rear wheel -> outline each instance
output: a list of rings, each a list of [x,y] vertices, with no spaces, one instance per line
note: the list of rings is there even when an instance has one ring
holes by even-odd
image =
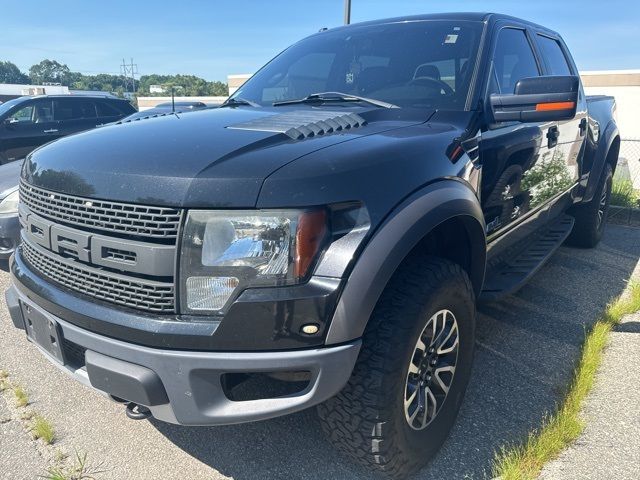
[[[473,354],[475,322],[475,301],[470,281],[461,267],[451,262],[433,257],[413,257],[398,270],[388,285],[373,313],[363,339],[363,347],[351,378],[341,393],[319,406],[318,411],[325,431],[336,446],[364,466],[394,479],[404,478],[421,467],[435,454],[446,438],[456,418],[469,378]]]
[[[598,244],[602,237],[604,231],[611,194],[612,186],[612,170],[611,165],[606,164],[604,170],[593,198],[589,203],[582,205],[575,206],[571,212],[575,219],[575,224],[572,231],[567,240],[567,244],[584,248],[593,248]]]

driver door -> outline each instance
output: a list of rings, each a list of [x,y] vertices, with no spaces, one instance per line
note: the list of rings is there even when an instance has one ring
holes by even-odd
[[[51,129],[55,129],[55,124],[53,120],[52,107],[51,100],[45,99],[38,99],[27,103],[19,108],[8,116],[9,121],[3,125],[4,130],[3,135],[4,141],[3,152],[7,162],[25,158],[29,153],[39,146],[48,142],[51,138]]]
[[[540,207],[545,204],[549,193],[544,185],[547,166],[552,165],[556,143],[549,140],[557,130],[557,122],[533,123],[504,122],[491,125],[480,135],[479,146],[482,166],[481,201],[489,242],[528,219],[527,224],[535,228],[544,222],[544,213]],[[524,78],[541,76],[543,72],[528,31],[524,27],[505,26],[499,30],[494,44],[487,100],[491,93],[513,93],[518,81]],[[508,235],[514,242],[516,236]]]

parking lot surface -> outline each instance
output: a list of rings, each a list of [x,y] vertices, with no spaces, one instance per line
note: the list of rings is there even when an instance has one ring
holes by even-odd
[[[587,328],[594,322],[609,300],[621,293],[638,263],[640,256],[640,230],[610,225],[600,246],[594,250],[562,248],[525,288],[505,300],[484,306],[478,319],[476,357],[470,386],[458,420],[449,439],[434,461],[419,474],[417,478],[483,478],[487,477],[495,450],[504,444],[521,440],[559,400],[569,379]],[[258,478],[365,479],[368,475],[338,455],[324,437],[313,409],[278,419],[252,424],[210,428],[188,428],[151,421],[134,422],[125,417],[123,408],[77,384],[43,358],[19,330],[12,327],[3,299],[0,308],[0,368],[9,371],[12,380],[24,386],[30,394],[31,407],[52,421],[59,435],[58,445],[72,452],[76,449],[87,453],[89,462],[102,463],[107,472],[97,477],[106,479],[205,478],[209,479],[232,478],[241,480]],[[23,468],[16,469],[17,462],[0,461],[0,479],[37,478],[46,462],[34,460],[22,462]],[[14,428],[1,430],[0,449],[3,453],[26,432]],[[0,287],[3,291],[9,285],[9,275],[0,271]]]

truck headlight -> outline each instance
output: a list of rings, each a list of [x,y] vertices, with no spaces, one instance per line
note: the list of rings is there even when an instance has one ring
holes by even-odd
[[[233,295],[247,287],[289,285],[305,281],[311,271],[312,266],[328,236],[327,214],[324,209],[308,210],[248,211],[205,211],[193,210],[188,213],[182,240],[180,264],[180,284],[181,312],[199,314],[221,312]]]
[[[17,188],[4,198],[0,203],[0,214],[10,214],[17,213],[18,211],[19,192]]]

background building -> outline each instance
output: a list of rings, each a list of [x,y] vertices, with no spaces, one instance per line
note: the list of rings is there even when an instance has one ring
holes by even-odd
[[[31,96],[49,94],[69,94],[69,87],[58,85],[35,85],[13,84],[0,84],[0,101],[4,102],[11,99],[26,95]]]
[[[229,96],[236,92],[235,91],[253,75],[251,74],[236,74],[234,75],[228,75],[227,77],[229,92]]]

